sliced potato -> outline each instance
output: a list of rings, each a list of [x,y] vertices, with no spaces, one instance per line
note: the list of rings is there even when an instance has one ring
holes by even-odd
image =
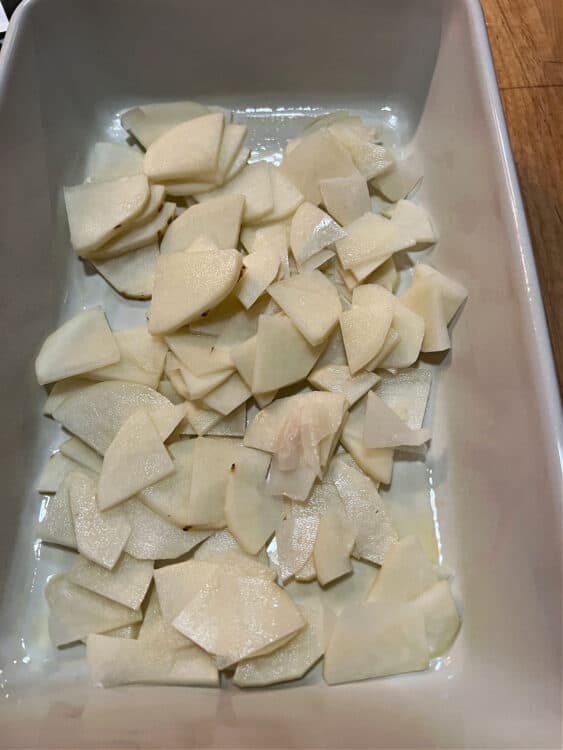
[[[199,437],[195,442],[192,476],[188,509],[189,525],[203,526],[209,528],[222,528],[226,526],[226,521],[224,513],[225,496],[229,473],[239,451],[240,441],[236,439],[225,438]]]
[[[175,204],[171,202],[165,202],[154,217],[138,226],[133,226],[125,233],[105,244],[95,252],[88,255],[88,259],[95,261],[105,261],[117,258],[124,254],[144,247],[159,240],[175,217]]]
[[[174,432],[180,423],[184,421],[187,413],[187,409],[185,403],[178,404],[168,404],[150,409],[150,418],[162,442],[166,441]]]
[[[118,603],[135,610],[139,609],[147,592],[153,576],[153,561],[139,561],[124,553],[119,559],[113,569],[109,570],[96,564],[85,558],[79,557],[67,574],[67,580],[74,584],[85,588]]]
[[[159,254],[158,242],[153,242],[132,252],[107,260],[91,260],[92,264],[101,276],[117,291],[126,298],[135,299],[151,299],[156,267]]]
[[[114,364],[90,371],[87,376],[90,380],[115,380],[135,382],[156,388],[162,375],[166,353],[166,345],[163,340],[149,334],[145,326],[129,329],[115,332],[114,337],[120,352],[120,360]]]
[[[353,458],[360,468],[377,483],[389,484],[392,476],[394,450],[389,448],[367,448],[363,442],[363,428],[368,397],[364,397],[352,408],[341,435],[340,439],[342,444]]]
[[[185,366],[196,375],[200,377],[210,374],[235,369],[229,355],[217,347],[217,338],[213,336],[197,335],[187,332],[180,331],[165,337],[167,344]]]
[[[429,369],[421,368],[412,368],[404,370],[393,375],[383,374],[376,390],[377,395],[404,421],[411,430],[421,429],[423,423],[432,382],[432,374]]]
[[[370,197],[366,181],[359,173],[348,177],[336,177],[319,181],[319,187],[323,203],[328,213],[341,225],[348,225],[366,213],[371,211]]]
[[[293,256],[298,266],[302,267],[322,250],[336,241],[346,237],[346,232],[326,213],[310,202],[305,202],[297,210],[292,218],[290,232],[290,244]]]
[[[116,363],[120,358],[119,348],[108,324],[103,310],[98,306],[87,310],[83,310],[65,323],[45,339],[35,362],[35,371],[38,382],[42,385],[88,372],[93,369]]]
[[[77,543],[70,503],[68,489],[68,482],[65,478],[61,483],[55,495],[44,500],[39,516],[37,531],[39,538],[44,542],[56,544],[73,549],[77,549]]]
[[[313,553],[314,565],[318,581],[323,586],[351,572],[352,568],[350,557],[356,538],[356,531],[351,522],[347,520],[343,512],[331,510],[327,512],[320,518]]]
[[[280,461],[276,454],[273,456],[268,485],[270,491],[273,495],[282,497],[283,496],[299,502],[304,502],[308,499],[316,478],[320,471],[318,467],[319,460],[314,467],[307,464],[301,464],[289,469],[282,469],[280,466]]]
[[[201,399],[216,389],[232,376],[232,370],[226,370],[202,376],[196,376],[186,367],[180,365],[180,372],[189,394],[190,399],[197,400]]]
[[[143,174],[143,156],[141,152],[123,143],[113,142],[97,142],[89,154],[85,169],[85,178],[96,182]]]
[[[269,163],[270,179],[273,201],[273,207],[271,211],[260,219],[260,223],[267,222],[269,223],[283,220],[292,215],[303,201],[304,197],[295,186],[292,181],[287,178],[279,168]]]
[[[274,209],[274,203],[268,163],[263,162],[257,162],[246,166],[232,179],[216,190],[196,195],[198,202],[203,202],[220,197],[224,197],[228,195],[242,195],[245,199],[245,203],[243,215],[243,224],[256,222],[269,214]]]
[[[74,377],[59,381],[53,384],[43,408],[43,415],[52,416],[55,409],[68,397],[76,394],[92,384],[88,381],[79,377]]]
[[[421,169],[417,162],[416,158],[411,157],[397,163],[394,168],[389,170],[375,178],[372,183],[377,190],[390,201],[394,203],[406,197],[414,191],[423,178],[423,174]]]
[[[291,578],[297,571],[301,570],[313,554],[319,526],[319,517],[314,515],[292,515],[280,522],[276,529],[276,539],[278,560],[279,580],[283,584]]]
[[[272,283],[277,277],[281,262],[279,249],[274,246],[264,246],[243,259],[244,272],[235,290],[236,295],[246,309],[250,308]]]
[[[431,439],[431,432],[426,429],[412,429],[380,398],[373,392],[369,392],[368,397],[363,435],[364,444],[369,448],[390,448],[402,446],[419,446]]]
[[[60,453],[85,468],[98,474],[100,473],[102,465],[102,459],[99,454],[90,448],[78,438],[72,437],[60,445]]]
[[[195,434],[202,436],[208,434],[211,430],[222,421],[223,415],[207,407],[200,402],[186,402],[187,418],[190,425],[193,430],[192,432],[184,432],[181,434]]]
[[[383,300],[378,306],[357,306],[343,312],[340,317],[340,324],[350,372],[354,375],[363,368],[380,352],[390,328],[393,315],[393,304]]]
[[[329,126],[330,131],[350,154],[355,165],[360,173],[366,180],[370,180],[390,170],[394,163],[393,158],[384,146],[373,142],[371,135],[366,128],[339,121]]]
[[[217,170],[215,177],[216,183],[220,185],[224,182],[241,150],[248,131],[247,125],[230,123],[225,125],[218,160]]]
[[[336,248],[339,259],[344,269],[353,268],[359,264],[374,261],[385,261],[393,253],[414,245],[415,241],[402,227],[379,215],[368,212],[344,228],[347,235],[344,239],[337,240]]]
[[[162,253],[172,253],[186,250],[199,236],[205,236],[213,240],[220,249],[228,249],[237,247],[245,200],[243,195],[227,195],[190,207],[171,223],[166,232],[160,247]]]
[[[403,538],[390,548],[383,563],[382,567],[368,594],[368,601],[377,601],[397,603],[408,602],[418,597],[437,583],[439,579],[435,566],[428,560],[418,538],[412,535]]]
[[[129,109],[123,112],[120,117],[122,127],[130,132],[145,149],[161,135],[175,126],[190,119],[203,116],[209,112],[208,108],[200,103],[188,101],[171,102],[147,104]]]
[[[247,385],[252,388],[254,367],[256,356],[257,340],[257,336],[255,335],[230,350],[230,355],[239,373]],[[259,405],[262,408],[272,401],[278,391],[274,391],[258,394],[254,394]]]
[[[433,226],[430,214],[422,207],[409,200],[400,199],[387,214],[392,221],[398,224],[414,238],[417,243],[430,244],[437,242],[437,235]]]
[[[425,332],[425,322],[423,318],[412,311],[398,300],[396,299],[391,326],[399,335],[399,340],[392,350],[382,360],[380,366],[387,368],[402,368],[409,367],[418,359],[420,352]]]
[[[322,367],[318,367],[310,374],[308,379],[311,384],[317,388],[331,392],[343,394],[350,407],[353,405],[378,382],[379,376],[373,373],[360,371],[354,376],[351,375],[350,370],[346,365],[330,365]]]
[[[206,586],[219,568],[218,563],[202,560],[191,559],[185,562],[166,566],[155,570],[154,578],[162,615],[166,623],[170,623],[195,596],[200,591]],[[180,637],[180,633],[176,630],[177,636]]]
[[[399,282],[399,275],[393,258],[391,257],[377,268],[371,275],[366,278],[366,283],[373,284],[379,284],[391,292],[395,292]]]
[[[227,416],[243,404],[253,395],[238,373],[233,373],[226,381],[210,392],[202,399],[204,404],[222,415]]]
[[[78,469],[80,465],[59,450],[50,455],[42,470],[37,483],[37,491],[41,494],[53,494],[57,492],[59,487],[68,474]]]
[[[168,521],[182,528],[188,525],[188,505],[192,471],[193,452],[195,441],[191,440],[181,440],[170,445],[169,450],[174,463],[174,473],[141,491],[139,498],[150,508]]]
[[[447,581],[440,581],[424,592],[411,603],[413,607],[422,611],[425,625],[426,636],[431,658],[442,654],[448,649],[455,637],[460,627],[460,616]]]
[[[236,570],[239,575],[249,577],[257,577],[272,581],[276,579],[276,572],[270,567],[267,555],[263,549],[256,555],[251,555],[245,552],[228,529],[223,529],[212,534],[194,553],[194,560],[201,560],[216,563],[223,566],[227,566],[232,571]]]

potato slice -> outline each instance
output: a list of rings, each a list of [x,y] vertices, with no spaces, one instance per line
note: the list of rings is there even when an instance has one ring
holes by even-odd
[[[93,182],[111,180],[136,175],[143,174],[143,156],[141,152],[124,143],[112,142],[97,142],[89,154],[85,169],[85,178]]]
[[[148,412],[140,408],[126,420],[119,430],[105,453],[98,489],[98,504],[101,510],[106,510],[131,497],[141,490],[154,484],[174,471],[174,465],[164,445],[161,437]]]
[[[85,558],[79,557],[66,575],[68,581],[74,584],[85,588],[118,603],[135,610],[139,609],[147,592],[153,576],[153,561],[139,561],[124,553],[119,559],[113,569],[109,570],[96,564]]]
[[[210,392],[202,399],[204,404],[222,415],[227,416],[244,403],[253,395],[237,372],[233,373],[226,381]]]
[[[159,252],[158,243],[153,242],[132,252],[107,260],[91,260],[92,264],[101,276],[121,295],[130,299],[151,299],[154,279]]]
[[[190,207],[170,224],[162,241],[160,249],[162,253],[172,253],[185,250],[197,239],[201,236],[209,237],[221,249],[228,249],[237,247],[245,200],[243,195],[227,195]]]
[[[302,568],[295,573],[294,576],[295,581],[300,582],[310,582],[316,580],[316,569],[315,569],[313,556],[311,556]]]
[[[175,126],[161,135],[148,146],[144,160],[144,172],[153,181],[198,179],[214,181],[225,121],[223,113],[216,112],[188,120]]]
[[[366,181],[359,173],[348,177],[336,177],[319,181],[319,187],[323,203],[328,213],[341,225],[349,225],[366,213],[371,212],[371,205],[369,193]]]
[[[274,201],[270,178],[269,165],[265,162],[256,162],[244,167],[236,176],[221,187],[207,193],[197,194],[196,199],[200,202],[204,202],[229,195],[242,195],[245,199],[245,205],[243,215],[243,224],[256,222],[269,214],[274,209]]]
[[[73,584],[64,576],[58,575],[49,579],[45,592],[49,610],[49,632],[51,639],[57,647],[85,639],[90,633],[98,633],[132,624],[142,620],[142,612],[133,610],[81,587]]]
[[[438,238],[435,230],[433,226],[431,216],[427,210],[409,200],[400,199],[387,213],[392,222],[399,224],[408,234],[414,238],[417,243],[426,244],[431,244],[436,242]]]
[[[379,215],[368,212],[350,224],[344,227],[347,237],[336,241],[336,250],[343,269],[349,269],[366,262],[379,261],[384,262],[393,253],[414,245],[415,241],[402,227]]]
[[[193,452],[195,441],[191,440],[181,440],[170,445],[169,450],[174,462],[174,472],[167,477],[141,491],[138,496],[148,507],[168,521],[182,528],[188,525],[188,517],[187,513],[192,470]]]
[[[251,555],[245,552],[228,529],[223,529],[212,534],[194,553],[194,560],[208,561],[227,567],[232,573],[235,569],[239,575],[249,577],[257,577],[272,581],[276,579],[276,571],[269,566],[269,560],[264,548],[256,555]]]
[[[244,437],[246,426],[246,405],[244,404],[238,408],[215,424],[206,434],[210,436],[235,437]]]
[[[180,331],[165,337],[166,343],[182,363],[196,375],[200,377],[210,374],[235,369],[229,355],[217,347],[217,340],[216,336],[196,335],[188,332]]]
[[[315,571],[319,582],[323,586],[351,572],[352,568],[350,559],[356,536],[356,531],[352,524],[347,519],[342,511],[331,510],[320,518],[313,553]]]
[[[37,529],[37,533],[41,541],[56,544],[73,549],[77,549],[77,543],[70,503],[68,489],[68,481],[66,477],[60,484],[55,495],[44,500],[39,515],[39,521]]]
[[[150,409],[150,418],[155,427],[160,439],[164,442],[173,434],[176,429],[185,418],[187,413],[187,409],[185,403],[178,404],[168,404]]]
[[[323,367],[318,367],[310,374],[308,379],[311,384],[317,388],[344,395],[349,406],[353,405],[378,382],[379,376],[373,373],[361,371],[354,376],[351,375],[350,370],[346,365],[328,365]]]
[[[153,218],[139,225],[134,225],[125,233],[105,244],[95,252],[88,255],[88,259],[95,261],[105,261],[114,259],[132,251],[139,249],[159,240],[165,232],[169,224],[174,220],[176,207],[173,202],[165,202]]]
[[[283,496],[299,502],[304,502],[308,499],[316,478],[320,472],[318,468],[307,465],[299,465],[289,469],[281,469],[279,458],[275,455],[273,456],[268,486],[271,493],[276,496]]]
[[[439,582],[439,577],[435,567],[427,558],[418,537],[410,535],[401,539],[389,550],[382,567],[368,594],[368,601],[381,601],[395,603],[411,602]]]
[[[355,165],[360,173],[366,180],[370,180],[390,170],[394,163],[393,158],[384,146],[373,142],[370,131],[362,126],[351,125],[340,121],[329,126],[329,130],[349,153]]]
[[[102,458],[94,451],[79,439],[75,437],[71,437],[60,446],[60,453],[85,468],[98,474],[100,473],[102,466]]]
[[[185,101],[146,104],[123,111],[120,117],[122,127],[130,132],[145,149],[149,147],[151,143],[164,133],[180,123],[209,113],[209,108],[197,102]]]
[[[270,180],[273,199],[273,207],[271,211],[260,219],[260,223],[268,222],[268,223],[281,221],[292,215],[303,201],[304,197],[295,186],[291,180],[287,178],[279,168],[269,163]]]
[[[248,130],[247,125],[230,123],[225,125],[219,154],[217,170],[215,177],[217,184],[223,184],[242,149]]]
[[[122,506],[131,526],[131,533],[125,547],[125,552],[137,559],[144,560],[164,560],[175,559],[187,553],[209,536],[209,532],[205,531],[192,530],[184,531],[166,520],[146,506],[139,499],[135,498],[128,501]]]
[[[325,654],[324,677],[329,684],[337,684],[364,679],[427,669],[429,665],[429,652],[422,613],[407,604],[391,606],[386,603],[357,604],[344,609],[338,617]]]
[[[289,226],[287,221],[269,224],[266,224],[256,230],[252,227],[245,227],[241,233],[241,241],[249,254],[268,248],[275,248],[279,254],[280,262],[279,279],[289,277],[290,271],[288,254],[289,246]],[[243,237],[243,232],[246,237],[246,245]]]
[[[135,175],[118,179],[94,183],[85,183],[76,186],[64,188],[64,196],[72,246],[79,255],[86,255],[96,250],[121,231],[124,226],[138,217],[146,207],[150,197],[149,184],[145,175]]]
[[[297,328],[289,318],[285,316],[260,315],[258,326],[256,354],[252,386],[252,393],[265,393],[298,382],[307,376],[320,354],[320,347],[313,347],[301,334]]]
[[[218,687],[220,683],[218,670],[210,656],[201,649],[191,645],[172,651],[163,650],[159,642],[154,643],[136,640],[126,641],[104,635],[91,634],[87,640],[87,657],[91,680],[94,684],[106,687],[139,683],[159,685],[172,685]]]
[[[326,346],[325,347],[322,354],[317,363],[317,367],[347,365],[346,352],[344,346],[341,329],[338,326],[331,335]]]
[[[135,382],[156,388],[162,375],[167,348],[165,342],[161,339],[150,335],[145,326],[129,329],[115,332],[114,337],[120,352],[120,360],[114,364],[93,370],[88,373],[87,378],[94,380],[115,380]]]
[[[200,377],[195,375],[186,367],[180,365],[180,372],[189,394],[190,399],[197,400],[201,399],[216,389],[232,376],[232,370],[226,370],[206,375]]]
[[[234,535],[241,546],[246,552],[253,555],[258,553],[273,534],[276,526],[281,520],[283,507],[279,500],[273,497],[269,491],[266,480],[270,459],[268,454],[250,448],[240,447],[234,463],[235,468],[229,472],[225,498],[225,516],[229,530]]]
[[[380,398],[371,391],[368,396],[363,435],[364,444],[369,448],[384,448],[404,446],[419,446],[431,439],[431,432],[426,429],[412,429]]]
[[[205,587],[220,567],[217,563],[208,561],[191,559],[185,562],[166,566],[155,570],[154,576],[157,593],[163,618],[166,623],[170,623],[195,596],[200,591]],[[180,633],[176,630],[177,638],[181,637]]]
[[[399,275],[392,256],[382,264],[370,275],[364,280],[369,284],[379,284],[391,292],[395,292],[399,282]]]
[[[287,149],[281,167],[282,172],[290,179],[308,202],[318,205],[321,201],[321,194],[319,188],[319,181],[334,177],[349,177],[358,174],[350,155],[327,129],[322,129],[302,137],[292,150]]]
[[[302,631],[290,639],[288,643],[268,654],[239,662],[234,675],[233,682],[240,687],[258,687],[281,683],[302,678],[309,669],[322,657],[324,650],[323,627],[323,612],[322,607],[299,607],[307,625]]]
[[[194,644],[182,635],[174,628],[170,624],[164,616],[160,604],[156,585],[150,590],[144,610],[144,617],[138,635],[138,640],[144,642],[149,642],[159,645],[163,651],[175,650],[191,646],[198,648]],[[166,571],[182,566],[181,565],[170,565],[164,567]],[[172,583],[171,577],[167,576],[166,582]]]
[[[318,252],[313,255],[304,262],[301,267],[301,271],[311,271],[319,268],[333,258],[334,258],[335,254],[332,250],[327,249]]]
[[[50,455],[42,470],[37,483],[37,492],[41,494],[53,494],[57,492],[60,485],[68,474],[78,469],[80,465],[70,458],[58,451]]]
[[[301,267],[314,256],[337,240],[346,237],[346,232],[326,213],[311,203],[305,202],[297,210],[292,218],[290,232],[290,244],[293,256],[298,266]]]
[[[83,556],[105,568],[112,569],[119,558],[131,533],[131,526],[122,508],[114,509],[101,513],[98,505],[96,491],[97,482],[91,475],[80,472],[76,472],[68,476],[67,484],[69,503],[71,509],[78,550]]]
[[[230,350],[230,355],[239,373],[247,385],[251,388],[253,380],[254,366],[256,356],[257,336],[255,335]],[[259,406],[263,408],[271,402],[275,397],[277,390],[254,395]]]
[[[290,516],[280,522],[276,529],[276,537],[279,578],[280,582],[285,584],[297,571],[301,570],[313,554],[319,526],[319,517],[315,515],[305,515],[299,514]]]
[[[222,528],[226,526],[226,521],[224,513],[225,495],[229,474],[232,464],[236,462],[236,457],[241,443],[238,439],[223,438],[199,437],[195,442],[192,476],[188,509],[189,525],[203,526],[209,528]]]
[[[376,390],[377,396],[383,400],[387,406],[391,408],[411,430],[421,429],[423,423],[432,382],[432,374],[429,369],[421,368],[412,368],[404,370],[393,375],[383,374]]]
[[[231,575],[227,569],[215,573],[204,588],[191,600],[173,621],[174,627],[216,657],[217,666],[222,669],[234,664],[260,650],[302,629],[306,625],[303,617],[288,595],[274,583],[260,578],[241,577],[235,572]]]
[[[193,430],[192,432],[184,432],[181,434],[195,434],[202,436],[208,434],[211,430],[222,421],[222,415],[214,410],[207,408],[200,402],[186,402],[187,414],[187,418],[190,425]]]
[[[423,174],[416,158],[412,156],[402,161],[397,163],[395,167],[376,177],[372,182],[375,188],[388,200],[394,203],[405,198],[414,191],[423,178]]]
[[[344,505],[346,515],[355,527],[356,532],[355,555],[371,562],[381,565],[389,551],[397,540],[397,534],[392,524],[384,503],[371,480],[360,471],[349,466],[337,455],[332,461],[329,471],[329,477],[334,483]]]
[[[387,300],[382,299],[380,304],[368,306],[357,306],[343,312],[340,317],[340,325],[350,371],[353,375],[366,366],[381,350],[389,330],[393,316],[394,304]]]
[[[243,260],[244,269],[242,277],[235,289],[235,293],[246,309],[252,307],[259,297],[263,295],[267,289],[277,277],[281,261],[279,249],[274,246],[262,246],[260,249],[247,256]]]
[[[72,395],[75,395],[91,385],[90,382],[79,377],[74,377],[59,381],[53,384],[43,408],[43,414],[47,416],[52,416],[55,410],[65,399]]]
[[[397,331],[399,335],[399,340],[388,355],[383,358],[378,366],[389,368],[405,368],[411,366],[419,357],[425,331],[425,321],[421,316],[413,312],[398,300],[395,304],[391,328]]]
[[[440,581],[423,593],[412,602],[413,607],[420,610],[423,614],[427,641],[431,657],[439,656],[447,650],[455,638],[461,624],[458,610],[447,581]]]
[[[342,444],[362,470],[376,482],[381,482],[389,485],[392,475],[394,450],[389,448],[367,448],[363,442],[363,428],[367,403],[367,397],[363,397],[351,410],[340,438]]]
[[[154,334],[170,333],[194,320],[226,298],[238,280],[243,257],[235,250],[210,251],[190,252],[183,252],[160,255],[157,264],[152,298],[149,314],[149,331]]]
[[[95,368],[116,363],[120,358],[120,352],[116,341],[107,322],[104,312],[100,307],[82,311],[61,326],[45,339],[35,362],[35,370],[38,383],[42,385],[87,372]]]

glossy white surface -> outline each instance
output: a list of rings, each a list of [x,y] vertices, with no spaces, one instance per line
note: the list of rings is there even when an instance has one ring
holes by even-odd
[[[14,17],[0,57],[0,231],[3,386],[0,395],[4,426],[0,439],[3,485],[0,537],[1,602],[0,615],[0,747],[181,747],[552,748],[561,746],[561,411],[534,264],[483,23],[477,0],[288,1],[281,8],[271,0],[191,0],[187,2],[136,0],[134,8],[125,0],[26,0]],[[276,161],[283,141],[301,131],[305,117],[327,109],[350,107],[385,121],[398,148],[421,158],[425,175],[419,198],[436,219],[440,240],[431,261],[467,286],[471,295],[453,331],[453,350],[442,362],[432,394],[433,438],[427,469],[414,461],[389,491],[397,497],[393,512],[407,534],[415,518],[428,530],[428,495],[440,522],[439,549],[447,566],[454,569],[465,612],[460,638],[436,671],[328,688],[314,671],[297,686],[255,691],[136,687],[101,690],[87,686],[82,648],[56,654],[46,640],[43,588],[47,574],[67,565],[71,554],[33,544],[35,523],[41,503],[33,488],[46,455],[61,439],[53,423],[39,417],[44,397],[34,381],[32,362],[44,335],[83,306],[103,304],[112,323],[128,327],[140,323],[146,304],[123,301],[99,279],[86,273],[72,255],[62,208],[62,185],[79,182],[88,151],[97,140],[121,138],[115,113],[137,102],[189,98],[230,106],[244,112],[254,153]],[[407,473],[419,476],[414,493]]]

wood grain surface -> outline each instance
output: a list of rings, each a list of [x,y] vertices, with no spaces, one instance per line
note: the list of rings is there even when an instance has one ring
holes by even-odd
[[[528,219],[560,386],[563,394],[563,0],[481,0],[485,16],[510,137]]]

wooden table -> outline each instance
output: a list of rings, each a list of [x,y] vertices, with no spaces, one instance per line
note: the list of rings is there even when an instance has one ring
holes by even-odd
[[[560,386],[563,392],[563,0],[481,0],[485,15],[502,99],[530,229]]]

